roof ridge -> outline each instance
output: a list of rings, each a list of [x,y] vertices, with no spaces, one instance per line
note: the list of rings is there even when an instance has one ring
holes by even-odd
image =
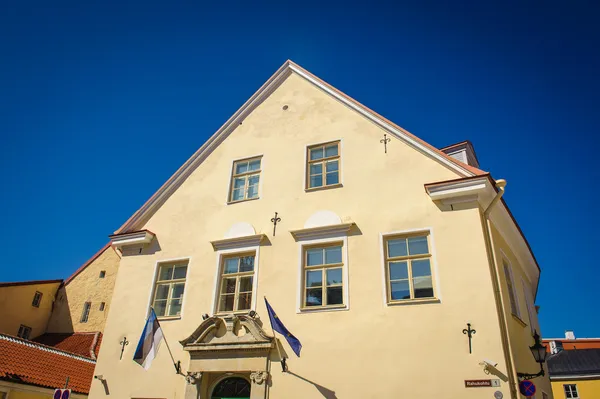
[[[63,285],[66,285],[65,286],[71,282],[74,278],[86,268],[111,246],[111,242],[109,242],[106,244],[90,258],[83,264],[72,274],[66,279],[64,280]]]
[[[88,358],[69,352],[57,349],[53,347],[42,344],[6,334],[0,333],[0,340],[3,340],[19,344],[44,351],[58,354],[63,356],[72,358],[77,360],[81,360],[86,362],[95,364],[97,362],[95,360]]]
[[[62,283],[64,279],[51,279],[49,280],[32,280],[13,282],[0,282],[0,287],[14,286],[23,285],[44,284],[58,283]]]

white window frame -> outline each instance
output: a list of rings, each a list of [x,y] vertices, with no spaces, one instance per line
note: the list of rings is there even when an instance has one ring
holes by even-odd
[[[339,138],[326,141],[318,142],[305,145],[304,152],[304,191],[307,192],[317,191],[325,189],[330,189],[342,187],[344,186],[344,166],[343,162],[344,144],[343,138]],[[309,157],[309,148],[330,143],[337,142],[339,141],[339,163],[338,167],[339,173],[339,183],[334,185],[317,187],[313,188],[309,188],[309,169],[308,165]]]
[[[80,319],[79,323],[87,323],[89,320],[89,316],[91,312],[92,302],[90,301],[85,301],[84,304],[83,310]],[[87,307],[87,311],[86,313],[86,309]],[[85,315],[85,319],[84,321],[84,317]]]
[[[33,328],[29,326],[21,324],[20,324],[17,336],[22,339],[28,340],[31,338],[31,334],[33,330]],[[21,327],[24,330],[28,329],[29,331],[29,333],[27,337],[26,338],[21,336],[20,334],[21,332]]]
[[[248,201],[259,200],[262,196],[263,173],[265,169],[264,164],[265,159],[264,154],[259,154],[252,156],[239,158],[231,160],[231,165],[229,177],[228,191],[227,196],[226,205],[231,205]],[[261,163],[259,172],[258,195],[254,198],[245,198],[241,200],[233,201],[232,196],[234,184],[234,178],[235,164],[238,162],[248,160],[252,160],[254,159],[260,159]]]
[[[178,320],[183,318],[188,290],[187,284],[190,277],[191,266],[192,262],[192,257],[182,257],[178,258],[159,259],[155,262],[154,271],[152,281],[150,288],[146,310],[146,319],[150,314],[150,310],[152,306],[154,298],[154,294],[160,268],[160,265],[166,263],[175,263],[187,261],[186,284],[182,300],[182,305],[181,312],[179,316],[157,316],[159,320],[163,321],[174,320]]]
[[[578,391],[577,384],[563,384],[563,390],[565,397],[565,398],[572,399],[579,399],[580,397]],[[566,388],[568,386],[574,386],[575,388],[575,392],[577,395],[577,396],[569,398],[567,397]],[[573,393],[571,389],[570,388],[571,393]]]
[[[250,246],[242,246],[231,248],[216,250],[216,260],[215,275],[213,287],[213,296],[211,308],[212,310],[212,314],[244,314],[252,311],[256,311],[256,307],[258,292],[258,273],[260,261],[260,245],[254,245]],[[235,254],[246,254],[255,252],[254,267],[252,294],[252,301],[250,310],[218,312],[218,306],[220,293],[221,271],[224,258],[237,255]]]
[[[512,315],[513,315],[522,321],[521,307],[516,285],[515,282],[512,263],[509,259],[507,255],[501,250],[501,255],[503,273],[507,281],[507,289],[510,290],[508,278],[510,281],[515,301],[515,305],[517,313],[515,314],[512,310],[512,305],[510,299],[510,291],[508,300],[509,304],[509,309]],[[508,275],[506,275],[505,262],[508,267]]]
[[[348,242],[348,236],[345,234],[331,237],[319,237],[311,239],[302,240],[298,240],[298,269],[296,314],[307,313],[337,311],[344,311],[350,309],[349,292],[349,279]],[[342,260],[343,264],[342,268],[343,274],[342,276],[343,280],[343,304],[329,307],[303,307],[304,289],[304,253],[307,247],[317,247],[320,245],[325,245],[342,242]]]
[[[431,227],[417,228],[379,233],[380,261],[380,267],[382,275],[382,295],[384,307],[424,304],[433,303],[441,303],[442,297],[441,285],[440,282],[441,278],[438,266],[434,234],[432,226]],[[387,267],[386,261],[385,244],[387,239],[393,237],[398,236],[420,234],[429,235],[429,244],[431,247],[429,249],[435,298],[414,299],[402,301],[388,301],[388,282],[386,269]]]
[[[532,333],[536,331],[540,333],[538,320],[536,311],[535,310],[535,306],[533,300],[533,295],[532,297],[530,286],[522,276],[521,281],[526,305],[529,318],[530,329]]]

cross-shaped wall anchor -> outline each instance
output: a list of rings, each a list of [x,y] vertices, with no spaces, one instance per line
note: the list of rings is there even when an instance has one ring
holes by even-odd
[[[120,343],[122,347],[121,349],[120,360],[122,360],[123,353],[125,348],[125,346],[129,344],[129,342],[125,336],[121,342],[120,340]]]
[[[471,355],[472,351],[472,345],[471,341],[472,339],[472,335],[476,333],[476,330],[472,329],[470,323],[467,323],[467,329],[463,329],[463,334],[464,334],[468,335],[469,343],[469,352]]]
[[[275,217],[271,219],[271,221],[274,225],[273,232],[273,236],[275,236],[276,232],[276,227],[277,223],[281,221],[281,218],[278,217],[278,212],[275,212]]]
[[[384,138],[380,140],[380,143],[383,143],[384,145],[385,154],[387,154],[387,143],[388,143],[392,140],[389,138],[387,138],[387,134],[384,133]]]

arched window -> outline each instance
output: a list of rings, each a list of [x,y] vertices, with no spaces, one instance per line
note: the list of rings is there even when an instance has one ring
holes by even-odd
[[[239,377],[231,377],[223,380],[216,385],[212,392],[211,399],[238,398],[244,398],[249,399],[250,395],[250,383],[243,378]]]

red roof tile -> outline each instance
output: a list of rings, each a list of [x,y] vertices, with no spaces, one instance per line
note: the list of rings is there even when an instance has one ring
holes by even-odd
[[[59,350],[48,346],[3,334],[0,334],[0,379],[13,382],[50,388],[56,389],[64,387],[66,378],[70,377],[68,387],[77,393],[88,394],[93,376],[96,361]]]
[[[78,332],[76,333],[46,333],[32,340],[33,341],[65,351],[86,357],[96,359],[100,345],[101,337],[101,332]]]

